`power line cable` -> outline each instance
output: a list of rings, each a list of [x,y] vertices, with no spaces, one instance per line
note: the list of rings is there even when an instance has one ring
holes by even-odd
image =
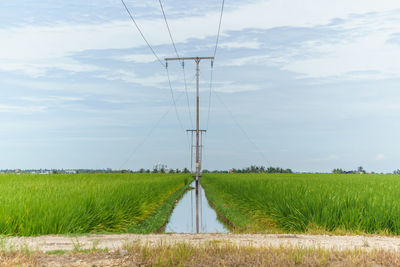
[[[179,114],[176,103],[172,87],[170,76],[168,68],[165,68],[167,74],[168,82],[172,99],[175,109],[177,119],[181,128],[183,132],[185,131],[181,120],[179,116]]]
[[[179,60],[180,63],[182,67],[184,83],[186,96],[188,110],[190,121],[192,127],[193,129],[193,124],[190,106],[190,103],[188,93],[187,85],[186,74],[183,61]],[[180,56],[177,50],[172,34],[171,30],[168,23],[162,2],[159,0],[159,2],[164,19],[170,38],[171,41],[177,57],[180,58]]]
[[[249,142],[257,151],[261,156],[264,161],[269,165],[272,166],[268,160],[267,159],[265,155],[257,145],[249,136],[242,126],[240,124],[236,118],[233,113],[230,109],[225,103],[216,91],[213,91],[219,100],[220,102],[228,112],[238,128],[242,131],[243,135],[246,137]]]
[[[184,131],[184,130],[181,119],[180,119],[173,91],[170,78],[169,73],[167,66],[167,64],[164,64],[157,55],[152,47],[148,41],[145,37],[141,29],[140,28],[131,12],[125,3],[124,0],[121,0],[122,4],[124,5],[125,9],[127,12],[132,21],[142,37],[153,54],[160,63],[162,66],[166,71],[172,99],[172,101],[174,105],[177,119],[179,123],[182,130]]]
[[[210,80],[209,93],[208,110],[206,126],[206,128],[208,131],[210,118],[211,109],[212,93],[213,75],[213,66],[210,72]]]
[[[161,0],[159,0],[159,3],[163,14],[164,20],[166,24],[167,29],[169,33],[170,38],[176,54],[179,59],[180,57],[179,55],[174,41],[172,35],[169,25],[167,21],[166,15],[162,4]]]
[[[222,19],[224,10],[224,6],[225,0],[223,0],[222,3],[221,11],[220,15],[218,31],[217,36],[216,43],[214,51],[214,57],[216,56],[219,40],[220,32],[222,23]]]
[[[220,36],[222,21],[224,10],[224,8],[225,0],[223,0],[222,3],[220,15],[219,19],[219,23],[216,40],[213,57],[214,55],[214,62],[211,63],[210,85],[209,96],[208,114],[207,117],[206,129],[208,130],[210,117],[211,105],[212,94],[213,80],[214,65],[215,59],[217,52]]]
[[[168,115],[172,108],[172,106],[171,105],[168,109],[159,119],[153,126],[145,136],[134,148],[131,153],[125,161],[121,165],[119,169],[121,169],[130,161],[133,156],[137,151],[148,139],[164,118]],[[180,96],[178,99],[179,100]]]
[[[215,45],[214,52],[213,57],[214,55],[214,61],[211,62],[211,67],[210,76],[209,95],[208,108],[207,117],[206,128],[208,131],[209,127],[210,118],[212,99],[213,77],[214,69],[214,65],[218,47],[220,36],[222,23],[222,19],[223,17],[225,0],[222,1],[222,2],[218,28],[216,40]],[[206,134],[204,143],[206,143],[207,137],[207,135]]]
[[[147,46],[149,47],[153,54],[159,62],[163,67],[164,69],[165,67],[165,65],[160,59],[157,55],[154,50],[145,37],[143,33],[137,23],[130,11],[126,4],[125,4],[124,0],[121,0],[121,1],[125,8],[129,16],[137,29],[145,42],[146,42]]]

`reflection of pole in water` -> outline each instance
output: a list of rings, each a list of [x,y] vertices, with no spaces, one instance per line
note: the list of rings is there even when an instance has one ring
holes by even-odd
[[[189,190],[191,191],[191,232],[194,232],[193,223],[193,207],[194,209],[193,204],[193,190]]]
[[[203,224],[204,229],[207,229],[207,218],[205,218],[204,217]],[[206,198],[204,189],[202,187],[203,192],[202,190],[203,193],[206,207],[207,207],[207,199]],[[205,215],[206,217],[206,212]]]
[[[196,183],[195,193],[196,197],[196,233],[199,233],[199,211],[198,213],[199,209],[199,193],[198,186],[199,182],[196,178],[195,184]]]
[[[202,201],[202,187],[199,187],[200,191],[200,218],[201,228],[204,233],[203,220],[203,216]]]

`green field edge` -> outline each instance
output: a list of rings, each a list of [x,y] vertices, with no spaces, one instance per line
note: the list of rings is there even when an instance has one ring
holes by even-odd
[[[222,199],[217,197],[217,196],[212,190],[208,188],[206,189],[200,178],[200,183],[204,191],[204,194],[210,207],[214,210],[217,216],[217,218],[229,231],[234,233],[238,233],[238,227],[229,219],[230,217],[226,209],[221,208],[224,204]],[[231,211],[234,212],[236,211]]]
[[[178,202],[183,196],[187,191],[191,190],[190,184],[187,184],[177,190],[168,197],[150,216],[146,218],[141,222],[137,224],[133,225],[128,225],[126,231],[111,231],[105,231],[82,233],[76,233],[54,234],[49,234],[51,235],[64,236],[73,238],[74,237],[96,235],[102,235],[125,234],[144,234],[159,233],[163,233],[173,211],[175,207]],[[11,237],[21,237],[16,235],[0,235],[0,239]]]
[[[135,225],[129,226],[126,233],[142,234],[159,233],[163,233],[167,224],[168,224],[170,217],[175,207],[179,201],[190,188],[190,184],[186,184],[185,186],[179,189],[174,193],[170,195],[164,203],[151,215],[145,219],[140,223]]]
[[[204,189],[205,195],[210,205],[215,211],[219,220],[234,234],[259,234],[263,235],[267,234],[288,235],[315,235],[338,236],[357,236],[374,237],[378,236],[393,237],[399,237],[400,235],[394,234],[385,230],[379,231],[372,233],[365,232],[357,229],[353,230],[338,228],[332,231],[330,231],[317,227],[313,227],[306,231],[300,231],[292,230],[290,231],[272,226],[270,226],[273,221],[273,217],[265,217],[264,219],[265,225],[270,225],[263,229],[249,227],[250,223],[253,218],[237,210],[234,205],[228,205],[224,199],[214,192],[212,186],[208,186],[207,182],[200,180],[200,183]]]

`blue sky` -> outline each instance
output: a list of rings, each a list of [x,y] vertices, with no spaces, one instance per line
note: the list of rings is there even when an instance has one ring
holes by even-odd
[[[219,46],[215,65],[211,112],[204,153],[204,169],[226,169],[254,164],[279,166],[299,171],[330,171],[334,168],[354,169],[361,165],[367,170],[390,172],[400,167],[400,145],[398,141],[400,130],[400,2],[392,0],[375,1],[369,0],[336,1],[324,0],[227,0]],[[189,166],[189,144],[184,129],[191,128],[181,70],[176,63],[169,66],[181,127],[173,107],[166,74],[136,31],[119,0],[51,1],[5,0],[0,8],[0,159],[0,168],[151,168],[155,162],[162,162],[175,169]],[[221,1],[208,0],[202,1],[164,0],[164,5],[179,54],[186,56],[208,56],[213,54]],[[157,1],[125,0],[159,57],[175,56]],[[201,124],[205,129],[207,122],[210,62],[201,62]],[[190,105],[194,106],[194,64],[188,62],[185,67],[189,90]],[[240,127],[247,132],[250,142]]]

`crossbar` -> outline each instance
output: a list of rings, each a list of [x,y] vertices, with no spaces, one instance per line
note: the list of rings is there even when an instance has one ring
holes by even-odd
[[[186,60],[196,60],[207,59],[214,60],[214,57],[180,57],[176,58],[165,58],[166,61],[179,60],[179,61]]]
[[[188,132],[195,132],[198,130],[185,130]],[[207,130],[199,130],[199,132],[207,132]]]

